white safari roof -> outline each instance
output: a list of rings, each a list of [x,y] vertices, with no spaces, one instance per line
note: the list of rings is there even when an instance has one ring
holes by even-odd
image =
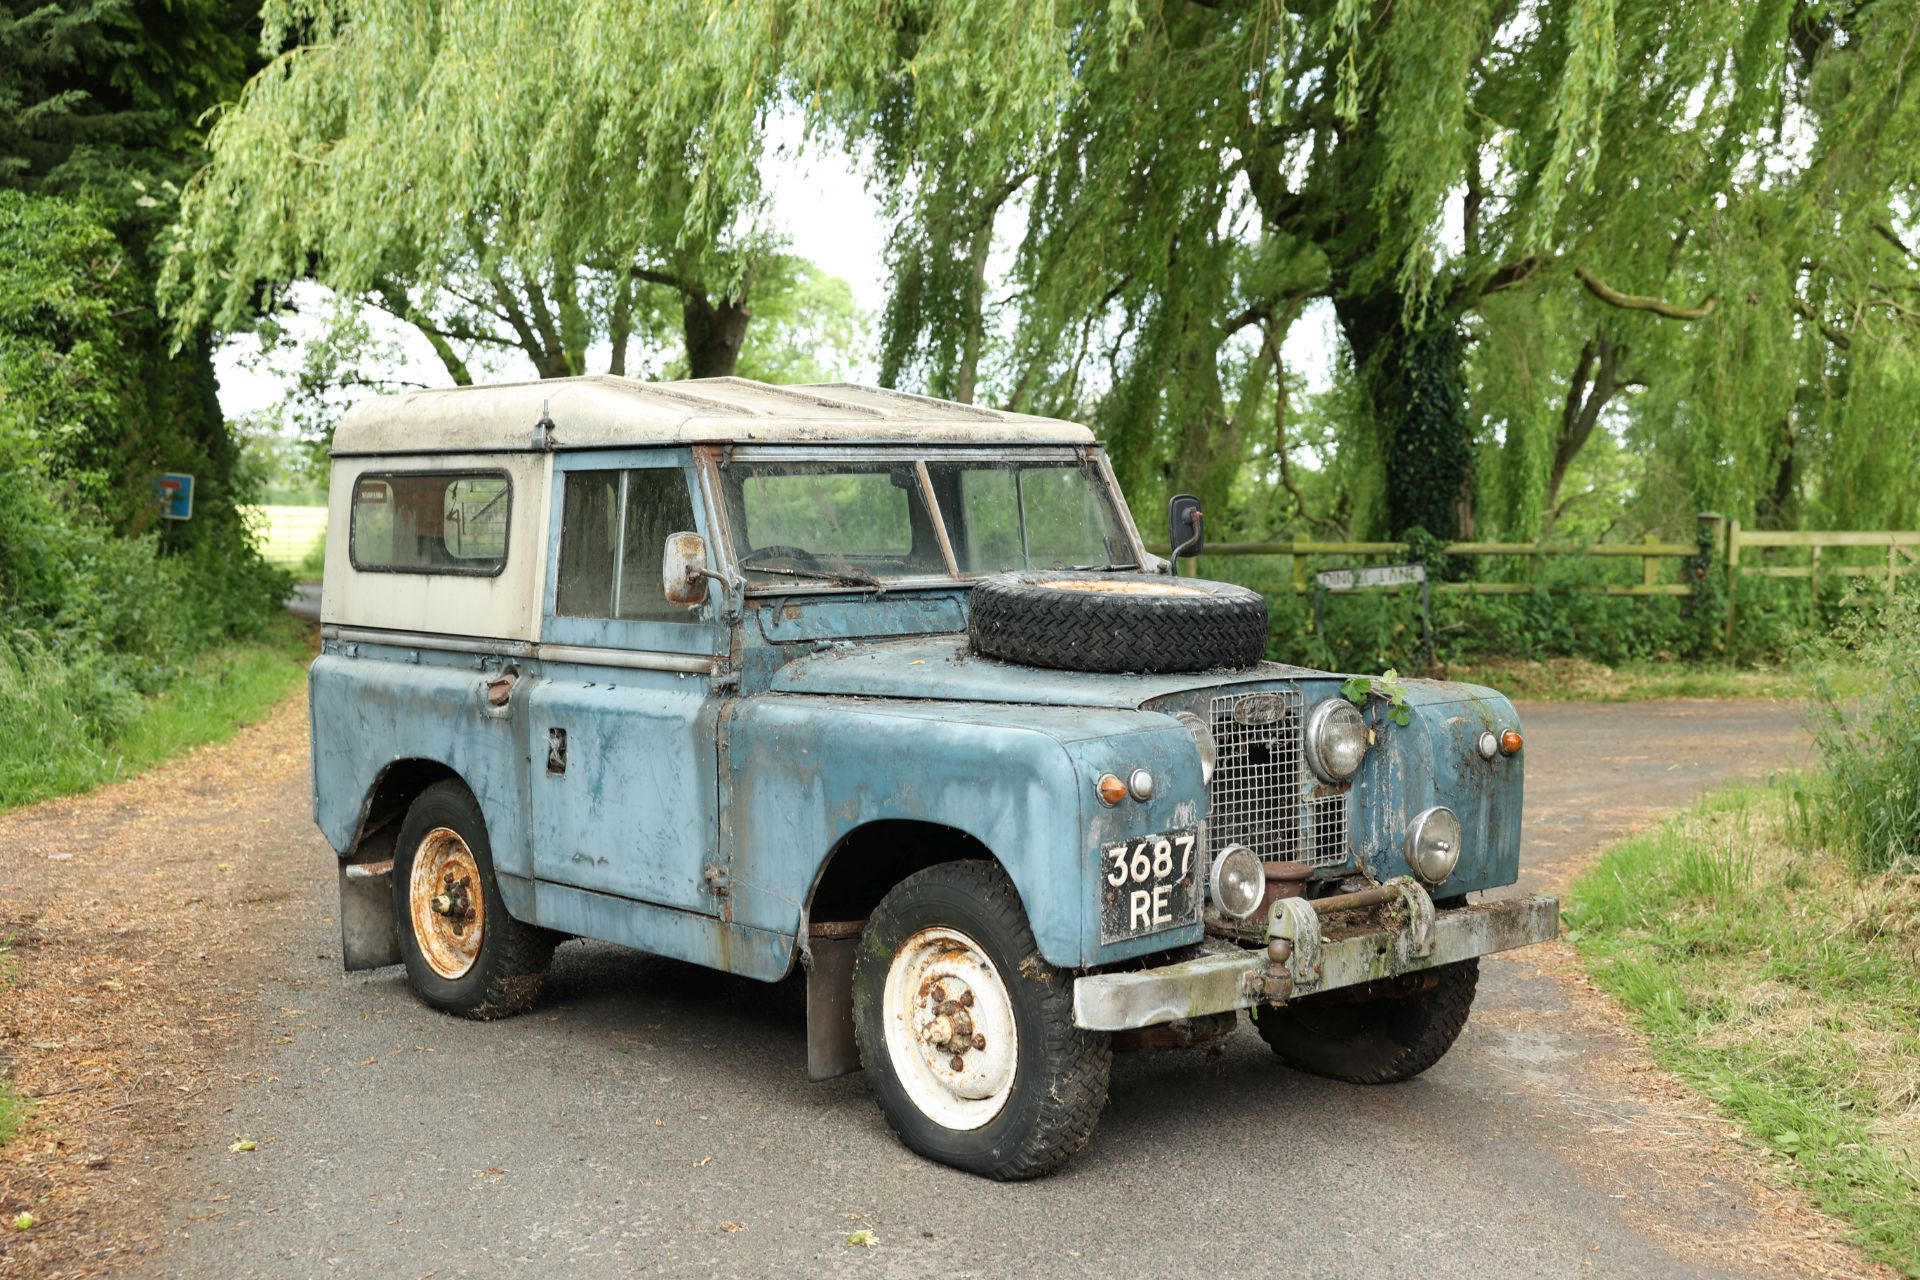
[[[553,421],[552,448],[569,449],[651,444],[767,442],[1089,444],[1095,437],[1082,425],[848,383],[779,386],[733,377],[654,383],[607,375],[413,392],[364,402],[346,413],[335,434],[335,456],[438,452],[480,452],[533,449],[542,413]]]

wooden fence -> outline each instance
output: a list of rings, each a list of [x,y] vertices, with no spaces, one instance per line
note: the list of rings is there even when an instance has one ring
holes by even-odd
[[[1651,533],[1642,542],[1569,545],[1528,542],[1455,542],[1439,549],[1447,555],[1523,561],[1524,581],[1433,582],[1433,591],[1485,595],[1534,592],[1539,563],[1546,557],[1636,558],[1642,563],[1639,582],[1579,585],[1571,590],[1616,596],[1690,596],[1696,593],[1697,572],[1724,569],[1728,595],[1727,626],[1734,626],[1741,578],[1808,579],[1810,598],[1817,600],[1822,577],[1882,578],[1890,591],[1897,579],[1920,568],[1920,531],[1784,531],[1743,529],[1740,522],[1707,512],[1699,516],[1700,545],[1660,541]],[[1207,545],[1203,557],[1290,556],[1292,590],[1303,595],[1315,589],[1311,561],[1315,557],[1407,557],[1410,548],[1405,542],[1339,542],[1299,540]],[[1884,548],[1884,561],[1837,563],[1823,552],[1855,552]],[[1396,585],[1326,588],[1333,595],[1406,589]],[[1694,571],[1665,572],[1663,561],[1694,561]],[[1776,553],[1806,551],[1806,563],[1780,563]],[[1188,559],[1190,572],[1198,561]]]

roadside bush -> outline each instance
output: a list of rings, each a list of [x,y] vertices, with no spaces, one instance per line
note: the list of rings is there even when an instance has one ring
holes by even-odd
[[[1868,588],[1856,595],[1825,649],[1865,667],[1872,675],[1859,696],[1845,699],[1822,681],[1814,703],[1815,734],[1822,765],[1822,774],[1804,804],[1819,832],[1845,852],[1858,875],[1898,870],[1920,870],[1920,602],[1909,592],[1889,598]]]
[[[267,634],[291,580],[259,559],[236,508],[246,481],[201,362],[171,359],[138,273],[111,231],[84,205],[0,190],[0,808],[12,797],[71,789],[58,779],[99,777],[97,755],[136,715],[143,695],[162,691],[210,648]],[[150,495],[153,477],[165,469],[191,472],[198,482],[194,517],[181,525],[159,521]]]

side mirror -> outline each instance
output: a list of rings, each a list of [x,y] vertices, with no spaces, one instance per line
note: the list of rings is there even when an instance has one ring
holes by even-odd
[[[1204,547],[1203,515],[1198,497],[1190,495],[1176,495],[1169,502],[1169,536],[1170,556],[1176,572],[1178,559],[1200,555]]]
[[[706,567],[706,545],[702,536],[692,532],[679,532],[668,535],[665,543],[662,568],[664,596],[668,603],[690,607],[705,603],[709,594],[707,579],[713,576]]]

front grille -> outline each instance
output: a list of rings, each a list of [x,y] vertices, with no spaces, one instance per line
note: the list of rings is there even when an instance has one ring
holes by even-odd
[[[1250,848],[1264,861],[1304,861],[1316,867],[1339,866],[1348,859],[1345,791],[1315,794],[1318,788],[1302,757],[1303,712],[1301,695],[1294,689],[1220,695],[1211,701],[1210,719],[1217,755],[1209,796],[1208,847],[1214,851],[1238,843]]]

